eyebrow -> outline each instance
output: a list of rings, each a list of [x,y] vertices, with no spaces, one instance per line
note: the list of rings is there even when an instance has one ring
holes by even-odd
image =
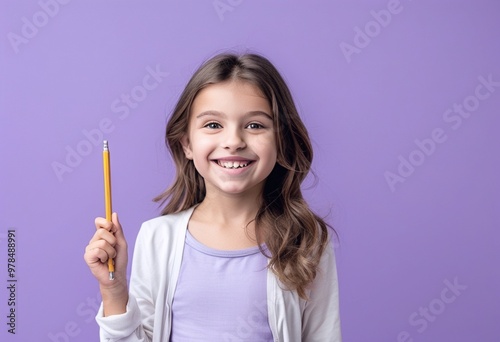
[[[228,116],[225,113],[217,111],[210,110],[197,114],[196,117],[198,119],[207,116],[214,116],[224,118]],[[252,111],[245,113],[245,117],[247,117],[262,116],[272,121],[273,120],[272,116],[265,112],[261,111]]]

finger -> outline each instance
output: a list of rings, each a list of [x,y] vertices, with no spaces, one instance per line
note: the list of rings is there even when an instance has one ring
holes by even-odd
[[[98,217],[95,219],[95,223],[96,229],[104,229],[108,231],[111,231],[113,228],[113,223],[110,221],[109,221],[102,217]]]
[[[109,257],[113,258],[116,256],[117,252],[115,248],[109,244],[104,240],[98,240],[90,244],[86,247],[86,252],[92,252],[97,253],[99,250],[104,252],[108,256],[104,257],[103,257],[101,253],[99,255],[102,262],[106,261]]]
[[[115,252],[101,248],[97,247],[92,247],[85,251],[84,258],[85,260],[88,265],[94,265],[98,263],[105,264],[113,253]]]
[[[125,237],[122,228],[121,224],[119,221],[118,215],[116,212],[112,214],[112,222],[114,227],[113,230],[114,230],[113,232],[114,234],[117,238],[125,240]]]
[[[117,241],[116,237],[110,232],[104,229],[98,229],[89,242],[89,246],[90,245],[97,241],[102,240],[106,241],[108,244],[114,247],[116,245]]]

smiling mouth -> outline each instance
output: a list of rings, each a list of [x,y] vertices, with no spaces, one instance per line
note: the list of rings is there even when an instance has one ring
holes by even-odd
[[[222,167],[228,169],[238,169],[246,167],[250,164],[251,164],[252,161],[224,161],[216,160],[217,164]]]

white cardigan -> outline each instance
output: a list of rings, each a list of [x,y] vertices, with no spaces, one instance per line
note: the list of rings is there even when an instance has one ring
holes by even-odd
[[[168,342],[171,330],[171,310],[175,289],[179,275],[187,227],[193,208],[182,212],[158,217],[143,223],[136,241],[129,288],[129,300],[126,313],[103,318],[102,304],[95,321],[100,325],[100,340],[110,342],[118,341],[127,342]],[[295,291],[283,290],[274,274],[268,270],[267,280],[268,314],[271,331],[276,342],[341,342],[341,334],[339,312],[337,275],[333,248],[327,248],[320,262],[320,269],[308,293],[309,301],[302,300]]]

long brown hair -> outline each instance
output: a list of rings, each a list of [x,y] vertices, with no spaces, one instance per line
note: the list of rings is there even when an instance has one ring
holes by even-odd
[[[300,297],[306,299],[306,289],[316,276],[319,262],[324,250],[328,245],[328,231],[326,222],[312,211],[302,196],[301,184],[310,170],[313,154],[311,143],[306,128],[300,118],[288,87],[276,68],[264,57],[254,54],[245,54],[240,56],[233,54],[220,54],[208,60],[195,72],[185,88],[168,122],[166,130],[166,144],[176,165],[176,176],[172,185],[153,200],[166,206],[162,209],[162,215],[178,212],[189,208],[203,201],[206,191],[203,178],[197,172],[192,161],[186,158],[180,141],[187,132],[192,103],[199,91],[209,85],[231,80],[238,80],[251,83],[259,88],[269,101],[273,114],[277,151],[277,163],[265,182],[262,203],[255,220],[257,242],[261,246],[263,235],[270,255],[269,267],[289,290],[296,290]]]

